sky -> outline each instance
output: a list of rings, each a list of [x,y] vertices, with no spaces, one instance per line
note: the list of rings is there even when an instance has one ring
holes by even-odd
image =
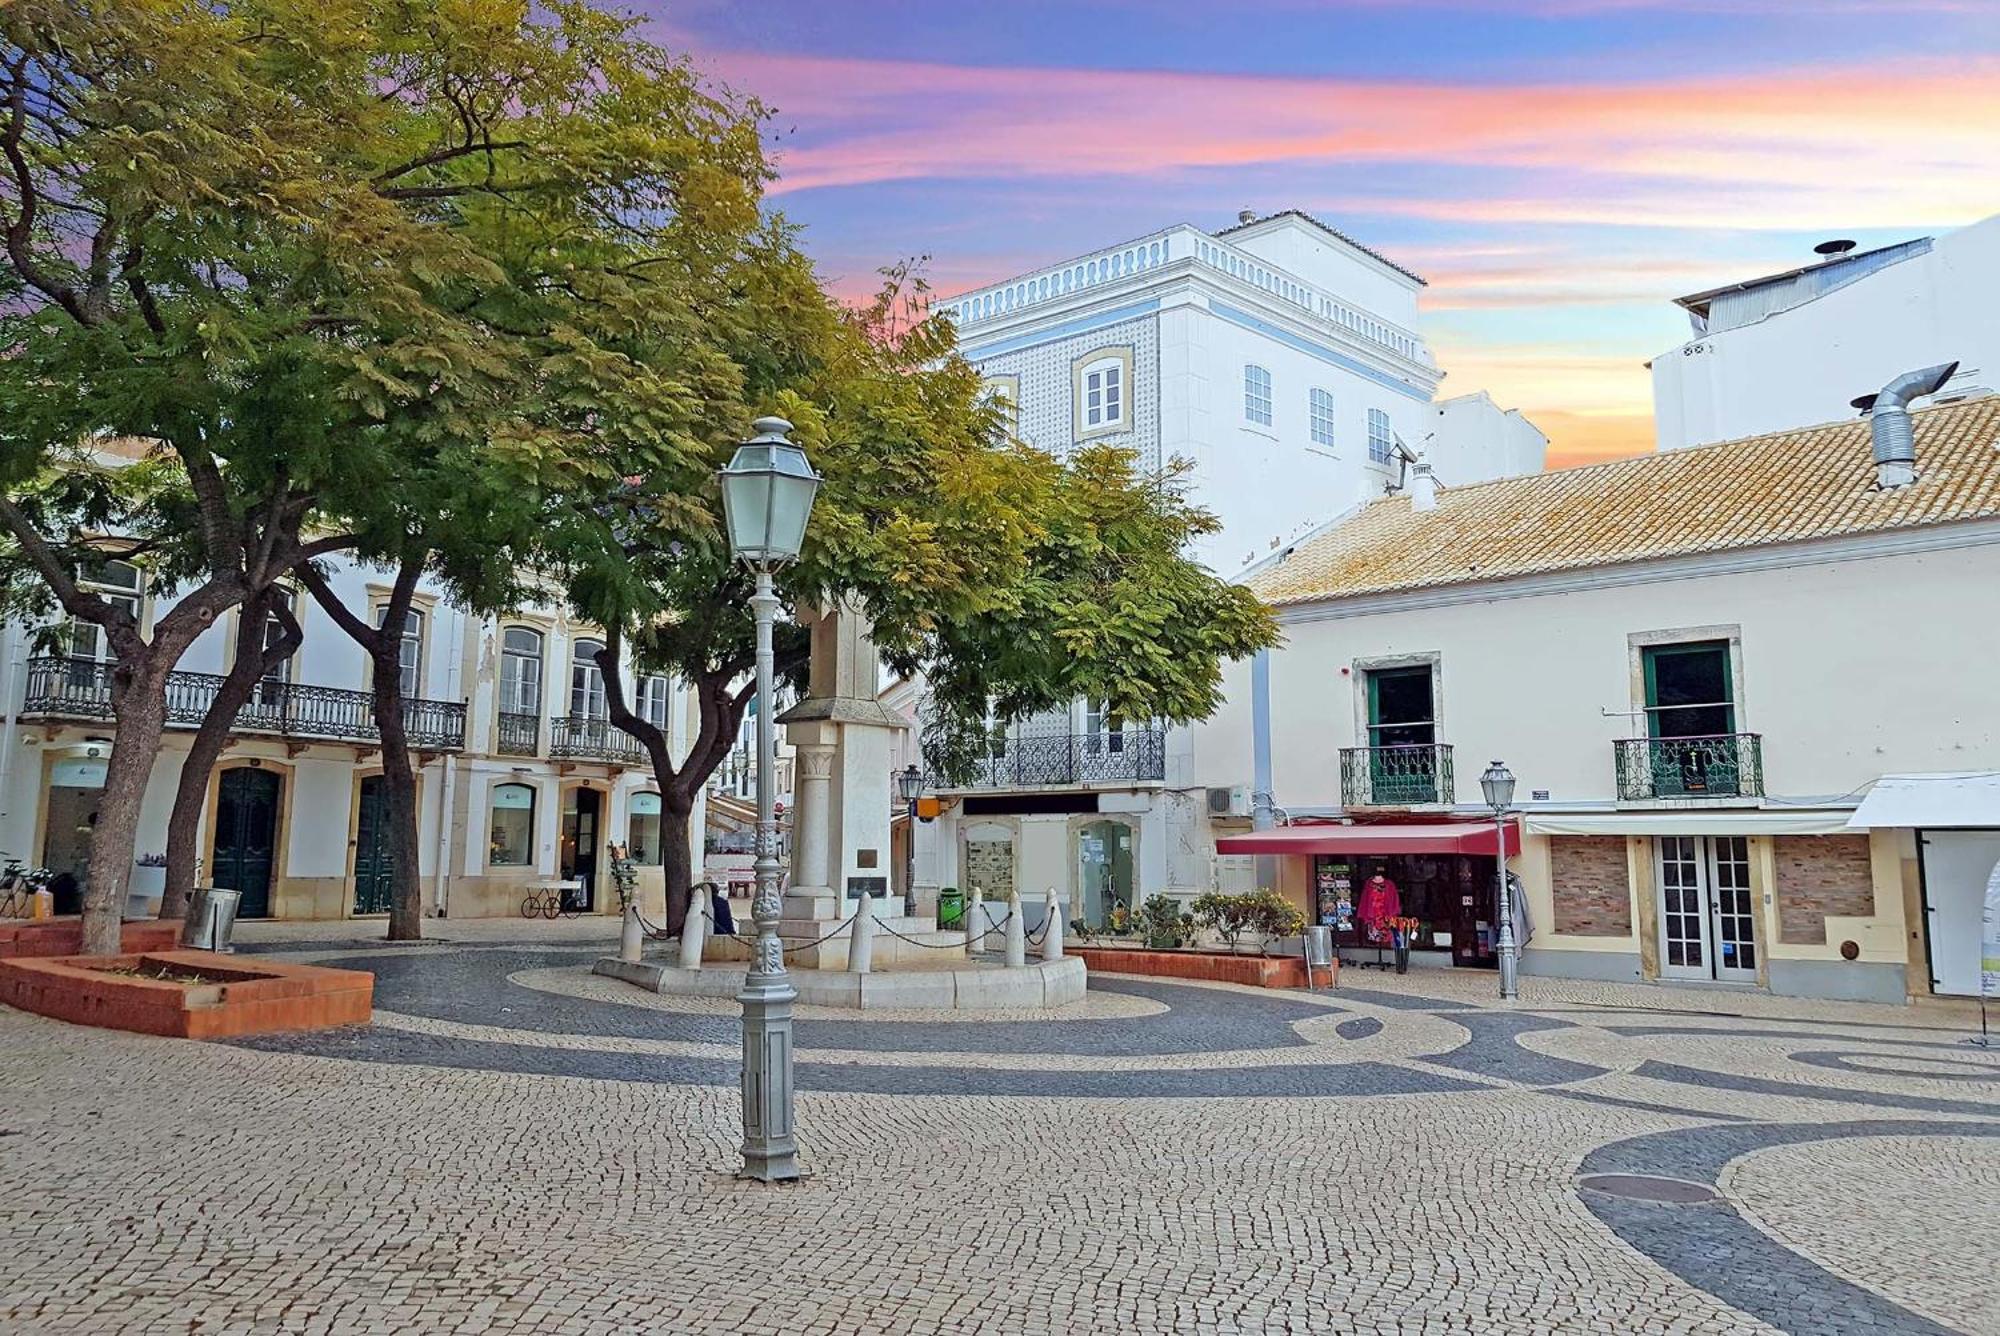
[[[1864,247],[1941,232],[2000,212],[2000,0],[962,0],[640,0],[651,37],[688,52],[715,80],[770,105],[775,207],[805,227],[806,246],[837,293],[872,291],[878,267],[920,255],[933,288],[945,296],[1174,224],[1225,227],[1243,210],[1305,209],[1427,278],[1421,328],[1446,375],[1441,396],[1485,389],[1550,435],[1552,467],[1652,449],[1649,358],[1691,337],[1673,297],[1811,261],[1814,243],[1848,237]]]

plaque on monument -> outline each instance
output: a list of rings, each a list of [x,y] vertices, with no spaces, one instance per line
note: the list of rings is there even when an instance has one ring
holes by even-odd
[[[875,898],[886,898],[888,891],[888,879],[884,876],[849,876],[846,881],[846,893],[849,898],[856,898],[865,895]]]

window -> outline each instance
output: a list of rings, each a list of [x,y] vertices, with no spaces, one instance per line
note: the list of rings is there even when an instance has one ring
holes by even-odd
[[[252,705],[257,706],[282,708],[285,698],[285,687],[291,681],[292,661],[288,658],[273,663],[253,692]],[[284,635],[284,626],[276,615],[267,614],[264,626],[262,648],[265,652],[277,645]],[[274,592],[284,605],[297,618],[299,608],[296,591],[280,588]]]
[[[1079,438],[1129,429],[1131,420],[1132,356],[1129,347],[1110,350],[1098,350],[1075,363],[1074,406],[1074,435]]]
[[[131,563],[115,560],[94,560],[78,566],[77,578],[81,587],[130,615],[135,621],[139,618],[143,580],[141,571]],[[68,653],[73,657],[103,662],[114,657],[102,628],[95,623],[73,618],[63,636]]]
[[[1244,372],[1244,410],[1246,421],[1267,426],[1273,423],[1272,382],[1269,370],[1255,365],[1246,365]]]
[[[1016,375],[1000,375],[986,378],[984,382],[985,394],[992,403],[1000,419],[1001,429],[1007,437],[1018,437],[1020,429],[1020,414],[1019,407],[1020,393],[1019,384],[1020,378]]]
[[[1087,702],[1084,711],[1084,745],[1086,754],[1094,756],[1102,754],[1117,755],[1125,750],[1124,721],[1109,711],[1108,706],[1101,702]]]
[[[603,719],[607,713],[602,673],[595,659],[596,654],[604,648],[603,643],[592,639],[578,639],[573,644],[570,713],[571,718]]]
[[[1715,737],[1736,732],[1729,641],[1718,640],[1643,647],[1643,664],[1649,734],[1655,738]]]
[[[542,636],[534,630],[523,627],[507,627],[503,633],[499,712],[536,716],[542,711]]]
[[[516,783],[505,783],[494,786],[491,795],[489,829],[489,866],[527,866],[532,862],[535,820],[535,791],[530,785]]]
[[[637,684],[637,707],[635,712],[643,719],[662,729],[667,728],[669,703],[669,679],[662,675],[648,675],[639,678]]]
[[[643,792],[632,795],[627,834],[628,855],[637,866],[658,866],[662,864],[661,800],[659,793]]]
[[[1368,414],[1368,456],[1371,462],[1387,464],[1391,459],[1393,452],[1393,439],[1388,416],[1382,409],[1369,409]]]
[[[1332,395],[1322,388],[1312,388],[1309,393],[1309,433],[1312,443],[1330,448],[1334,445],[1334,409]]]
[[[398,649],[400,691],[405,698],[420,696],[421,676],[421,659],[424,619],[422,612],[413,609],[407,611]],[[388,612],[385,605],[378,612],[378,625],[385,624]]]

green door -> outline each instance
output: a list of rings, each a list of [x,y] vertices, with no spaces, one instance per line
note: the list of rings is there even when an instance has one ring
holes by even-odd
[[[386,913],[390,910],[394,864],[388,833],[386,787],[381,776],[369,776],[361,782],[354,871],[355,879],[354,914]]]
[[[238,917],[257,918],[268,916],[282,781],[277,772],[239,766],[223,772],[218,788],[212,885],[240,892]]]
[[[1367,678],[1370,802],[1380,805],[1429,804],[1438,800],[1438,781],[1435,715],[1431,668],[1426,665],[1368,671]]]
[[[1728,641],[1706,641],[1646,647],[1643,651],[1650,763],[1654,796],[1733,796],[1741,792],[1741,769],[1736,731]]]

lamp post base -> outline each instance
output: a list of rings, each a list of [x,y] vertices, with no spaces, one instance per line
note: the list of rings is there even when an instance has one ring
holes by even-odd
[[[792,1006],[797,992],[783,975],[761,975],[752,971],[737,999],[743,1006],[743,1061],[741,1085],[745,1138],[742,1146],[743,1166],[737,1177],[766,1182],[796,1181],[801,1177],[793,1120],[793,1029]]]

